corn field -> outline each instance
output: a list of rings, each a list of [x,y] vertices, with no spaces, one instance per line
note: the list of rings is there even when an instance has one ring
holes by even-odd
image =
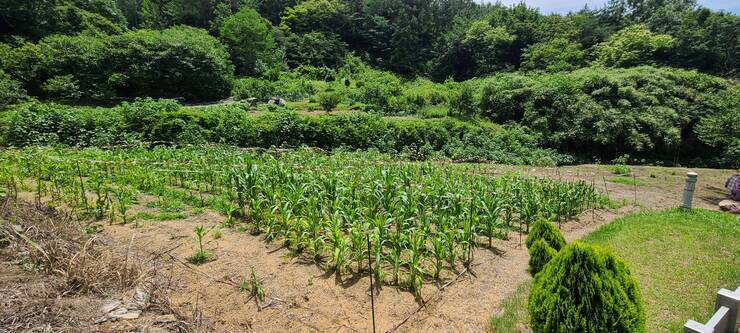
[[[564,221],[590,208],[603,205],[609,201],[596,192],[590,184],[526,177],[517,174],[487,175],[476,165],[423,162],[399,162],[386,155],[369,152],[361,153],[337,152],[330,155],[309,150],[301,150],[277,153],[259,153],[218,146],[189,148],[72,149],[32,148],[0,151],[0,181],[6,196],[16,196],[21,192],[33,193],[37,204],[66,206],[83,219],[125,224],[130,222],[127,212],[143,193],[160,199],[175,198],[196,207],[205,207],[221,212],[225,217],[224,225],[262,235],[267,242],[281,241],[295,253],[339,274],[362,272],[371,264],[377,282],[402,286],[419,293],[425,281],[439,279],[441,274],[472,263],[476,247],[491,246],[494,238],[507,238],[510,232],[527,232],[530,222],[540,218]],[[371,263],[367,262],[367,234],[371,240]]]

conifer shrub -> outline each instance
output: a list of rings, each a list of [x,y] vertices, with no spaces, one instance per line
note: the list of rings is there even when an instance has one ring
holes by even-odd
[[[620,259],[604,248],[579,242],[575,242],[562,249],[540,273],[535,276],[532,289],[528,301],[528,310],[531,320],[531,328],[535,333],[546,332],[646,332],[644,307],[641,300],[639,288],[626,264]]]
[[[557,253],[544,239],[537,239],[532,245],[529,249],[529,271],[532,276],[534,276],[541,271],[544,267]]]
[[[526,244],[527,248],[531,248],[534,243],[539,239],[543,239],[547,244],[557,252],[567,244],[563,236],[553,223],[544,219],[540,219],[533,224],[526,240]]]

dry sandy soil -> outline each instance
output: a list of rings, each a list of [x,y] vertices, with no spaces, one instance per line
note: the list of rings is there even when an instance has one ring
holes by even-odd
[[[338,275],[300,257],[296,257],[277,240],[269,244],[261,237],[230,229],[220,229],[223,234],[219,239],[208,238],[207,248],[216,255],[216,260],[197,266],[188,265],[185,259],[195,251],[192,230],[193,225],[219,226],[224,217],[212,212],[207,212],[175,221],[145,222],[136,229],[131,225],[105,226],[101,236],[109,240],[111,246],[130,247],[142,258],[157,258],[160,274],[167,277],[169,303],[180,314],[202,313],[202,319],[195,328],[222,332],[365,332],[372,331],[372,321],[368,274],[364,271]],[[493,250],[483,246],[477,250],[471,271],[447,272],[441,282],[426,282],[422,293],[423,301],[415,298],[410,292],[386,285],[375,295],[376,331],[423,332],[481,332],[486,330],[488,318],[499,310],[500,303],[521,283],[530,278],[526,270],[528,255],[517,234],[512,233],[509,240],[495,241]],[[608,167],[592,165],[556,168],[534,168],[484,165],[478,171],[497,175],[510,170],[545,177],[594,182],[596,187],[612,199],[624,203],[620,209],[589,211],[561,226],[568,241],[577,239],[600,226],[628,213],[646,209],[658,209],[678,206],[687,168],[632,167],[637,179],[644,183],[637,187],[635,201],[635,187],[611,182],[614,176]],[[693,169],[700,174],[695,197],[695,206],[712,209],[725,197],[724,180],[733,172],[726,170]],[[100,296],[97,302],[86,302],[88,315],[78,319],[82,322],[79,327],[94,327],[102,331],[121,331],[149,329],[152,316],[146,316],[125,322],[105,323],[96,326],[89,322],[100,316]],[[262,281],[267,296],[261,304],[238,288],[239,283],[248,280],[251,266]],[[0,277],[0,288],[6,288],[14,281],[5,275],[6,265]],[[153,210],[145,207],[146,198],[136,210]]]

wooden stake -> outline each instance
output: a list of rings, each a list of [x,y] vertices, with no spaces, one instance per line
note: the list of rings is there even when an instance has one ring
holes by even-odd
[[[368,253],[368,264],[370,272],[370,287],[372,315],[372,319],[373,333],[377,332],[376,331],[375,317],[374,300],[374,295],[373,274],[371,256],[371,244],[369,234],[366,234]]]

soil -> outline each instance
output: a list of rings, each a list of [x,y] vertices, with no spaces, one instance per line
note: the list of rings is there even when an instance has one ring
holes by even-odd
[[[157,258],[165,262],[161,273],[170,277],[169,296],[170,305],[180,313],[202,313],[208,328],[220,332],[314,332],[367,332],[373,330],[368,273],[353,266],[352,272],[340,276],[284,248],[280,239],[269,243],[262,237],[231,229],[220,229],[221,237],[217,239],[208,234],[206,248],[215,255],[215,259],[199,266],[190,265],[186,259],[196,251],[192,228],[195,224],[217,228],[226,217],[209,211],[174,221],[145,221],[135,228],[133,224],[105,226],[103,234],[116,244],[129,245],[143,258]],[[494,241],[493,248],[483,246],[476,250],[474,263],[468,272],[459,266],[454,273],[448,269],[441,282],[426,281],[422,294],[423,302],[407,291],[394,286],[385,286],[374,295],[376,332],[387,332],[396,328],[398,332],[481,332],[486,330],[489,318],[498,311],[501,303],[521,283],[530,279],[527,269],[528,254],[517,233],[510,233],[510,239]],[[575,219],[562,224],[561,228],[568,241],[575,240],[627,213],[678,206],[687,169],[677,168],[633,167],[636,178],[644,184],[637,186],[637,198],[635,206],[635,186],[609,182],[614,176],[607,166],[584,165],[575,167],[545,168],[498,166],[483,166],[479,171],[494,174],[516,171],[532,175],[568,180],[594,181],[598,189],[615,201],[623,202],[622,208],[587,211]],[[724,180],[733,172],[720,170],[698,169],[699,178],[694,199],[695,207],[715,209],[718,202],[725,197]],[[266,296],[264,302],[259,302],[237,286],[247,280],[252,266],[263,285]],[[0,290],[10,289],[14,285],[2,275],[0,279]],[[90,318],[96,318],[89,315],[76,321],[81,325],[90,325]],[[131,211],[152,210],[145,207],[146,199]]]

